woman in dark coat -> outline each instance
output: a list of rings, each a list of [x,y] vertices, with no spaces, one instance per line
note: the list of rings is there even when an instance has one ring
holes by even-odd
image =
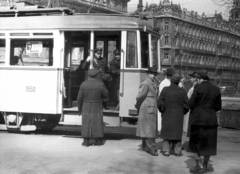
[[[178,86],[180,80],[180,76],[176,74],[172,75],[171,84],[169,87],[164,87],[158,99],[158,108],[159,110],[162,114],[162,121],[161,138],[164,138],[162,150],[163,151],[163,155],[168,157],[170,154],[170,145],[172,144],[176,156],[182,156],[181,150],[182,148],[181,140],[182,140],[183,125],[183,121],[184,115],[188,112],[189,108],[188,104],[189,102],[186,91]]]
[[[189,147],[192,152],[194,152],[196,161],[196,166],[189,171],[192,173],[207,172],[207,165],[211,155],[217,155],[216,149],[217,151],[217,129],[218,125],[216,111],[220,110],[222,105],[221,102],[221,98],[220,89],[209,82],[209,78],[206,71],[201,71],[203,72],[198,72],[199,77],[198,81],[199,84],[195,85],[194,90],[192,96],[190,100],[190,107],[191,111],[189,119],[190,128],[190,132]],[[202,161],[201,156],[204,156],[204,162],[202,166]]]
[[[157,69],[152,67],[150,67],[147,72],[147,76],[145,80],[140,84],[138,94],[136,100],[136,107],[139,111],[137,128],[136,135],[142,138],[142,147],[146,152],[152,154],[150,155],[156,156],[158,155],[156,146],[155,139],[157,136],[157,87],[155,82],[155,78],[157,74]]]
[[[90,139],[94,139],[94,145],[102,145],[102,139],[104,135],[104,129],[102,109],[103,109],[102,101],[108,98],[108,92],[105,86],[101,81],[97,80],[97,76],[100,70],[92,69],[88,71],[89,79],[81,84],[80,89],[78,95],[78,106],[79,114],[82,115],[82,126],[81,133],[84,140],[82,144],[83,146],[87,146],[91,145],[90,143]]]

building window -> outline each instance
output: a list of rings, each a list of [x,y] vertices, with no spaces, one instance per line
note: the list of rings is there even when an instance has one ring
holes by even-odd
[[[169,43],[169,39],[170,39],[169,35],[165,35],[165,39],[164,44],[167,45],[171,45]]]
[[[169,21],[165,21],[164,25],[164,29],[167,30],[169,30]]]

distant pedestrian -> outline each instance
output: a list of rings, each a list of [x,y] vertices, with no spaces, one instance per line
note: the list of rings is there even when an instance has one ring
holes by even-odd
[[[147,76],[145,80],[140,84],[138,94],[136,100],[136,105],[135,105],[138,110],[139,113],[138,118],[137,130],[136,135],[142,138],[142,149],[146,151],[148,153],[154,156],[158,156],[156,144],[155,139],[157,136],[157,89],[156,85],[155,78],[158,73],[156,68],[152,67],[149,67],[147,72]]]
[[[82,115],[82,126],[81,133],[84,140],[82,144],[82,145],[87,147],[90,145],[102,145],[103,143],[104,130],[103,116],[102,112],[103,108],[102,101],[108,98],[108,92],[105,86],[101,81],[97,80],[97,77],[100,72],[98,71],[100,70],[93,69],[89,69],[88,72],[89,79],[85,81],[81,84],[80,89],[78,95],[78,106],[79,114]],[[90,142],[93,141],[93,143]]]
[[[165,73],[165,77],[163,81],[160,83],[159,88],[158,96],[159,96],[161,92],[164,87],[170,86],[171,82],[171,78],[175,71],[173,68],[167,68],[165,72],[163,73]],[[162,125],[162,123],[161,112],[158,112],[158,128],[157,128],[159,132],[160,132]]]
[[[194,86],[198,83],[197,78],[198,77],[197,72],[192,72],[194,73],[190,73],[189,76],[189,80],[192,85],[192,86],[189,90],[187,94],[189,101],[190,99],[194,89]],[[189,126],[188,127],[189,123],[189,119],[190,109],[188,113],[184,115],[183,131],[184,133],[188,133],[189,131],[188,132]]]
[[[195,85],[190,101],[190,107],[191,111],[189,120],[190,126],[190,133],[189,146],[190,150],[194,153],[196,162],[196,166],[189,171],[192,173],[204,173],[208,171],[208,168],[207,168],[210,156],[217,154],[217,129],[218,125],[216,112],[220,110],[222,106],[221,99],[220,89],[209,82],[209,78],[206,71],[197,72],[199,76],[198,78],[199,84]],[[204,157],[202,165],[201,155]]]
[[[181,78],[181,79],[178,86],[181,88],[184,88],[182,89],[186,90],[185,83],[186,83],[186,79],[185,78]]]
[[[179,156],[178,157],[182,156],[182,143],[181,145],[183,126],[183,116],[188,112],[189,108],[189,102],[186,91],[178,86],[178,85],[180,81],[180,77],[178,74],[174,74],[171,79],[171,85],[168,87],[163,88],[163,89],[157,101],[159,110],[162,114],[162,125],[160,137],[165,140],[163,140],[162,152],[164,156],[168,157],[170,154],[170,149],[171,145],[174,150],[175,156]]]

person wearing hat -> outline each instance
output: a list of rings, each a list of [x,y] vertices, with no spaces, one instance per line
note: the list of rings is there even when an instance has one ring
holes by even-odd
[[[167,68],[165,72],[163,73],[165,73],[165,77],[163,81],[161,82],[159,86],[159,90],[158,94],[159,96],[161,92],[164,87],[170,86],[171,82],[171,78],[175,71],[173,68]],[[162,125],[162,123],[161,112],[158,112],[158,131],[160,132]]]
[[[98,75],[98,79],[102,81],[104,81],[109,80],[104,78],[104,74],[106,73],[107,63],[105,58],[101,57],[102,53],[102,48],[96,48],[94,51],[94,56],[92,57],[93,56],[88,56],[88,57],[85,61],[82,66],[82,68],[87,69],[96,69],[100,71],[100,73]]]
[[[178,86],[178,85],[180,81],[180,76],[177,74],[173,74],[171,78],[171,85],[167,87],[163,88],[162,93],[161,91],[160,95],[157,100],[158,108],[162,115],[162,124],[160,137],[163,139],[162,150],[162,154],[167,157],[170,156],[170,147],[172,147],[174,151],[175,156],[179,156],[178,157],[182,156],[182,146],[181,142],[182,140],[183,120],[183,116],[188,112],[189,108],[189,102],[186,91]]]
[[[120,72],[121,64],[121,60],[120,55],[121,57],[121,51],[120,53],[119,49],[115,49],[117,50],[114,50],[114,57],[110,63],[110,71],[112,74],[113,79],[115,82],[116,88],[117,90],[115,91],[117,95],[115,96],[119,97],[120,81]],[[116,108],[118,111],[119,107],[119,103]],[[119,102],[119,99],[118,100]]]
[[[120,65],[121,61],[120,61],[121,59],[120,58],[121,54],[119,50],[120,49],[116,49],[115,51],[114,49],[114,57],[110,63],[110,71],[114,74],[115,74],[119,75],[120,71]]]
[[[107,62],[105,58],[101,57],[103,49],[99,47],[94,50],[94,56],[89,56],[85,61],[82,66],[83,69],[95,69],[100,71],[101,72],[97,75],[97,79],[101,81],[105,84],[106,87],[108,87],[108,81],[110,81],[112,79],[110,75],[106,73],[107,69]],[[107,102],[105,101],[103,101],[104,108],[107,109]]]
[[[192,94],[194,89],[194,86],[198,83],[197,78],[198,77],[197,72],[193,71],[195,72],[190,73],[189,76],[189,81],[192,85],[192,86],[188,91],[187,95],[189,100],[190,100]],[[188,132],[189,126],[189,118],[190,110],[188,113],[184,115],[183,131],[183,132],[188,134],[189,130]]]
[[[222,106],[220,89],[212,84],[209,80],[206,70],[197,72],[198,76],[198,84],[194,88],[193,93],[190,99],[190,107],[191,111],[189,119],[190,131],[189,146],[189,150],[194,153],[195,158],[196,162],[196,166],[190,169],[190,173],[204,173],[208,171],[208,164],[210,156],[217,155],[217,132],[218,124],[216,112],[220,110]],[[201,158],[203,155],[203,159]]]
[[[137,126],[136,135],[137,136],[142,138],[142,149],[148,153],[154,156],[158,156],[157,149],[155,141],[155,139],[157,136],[157,105],[156,101],[157,97],[157,89],[155,79],[158,73],[157,68],[153,67],[149,67],[147,71],[147,76],[145,80],[140,84],[138,92],[136,99],[136,104],[135,106],[138,111],[138,122]]]
[[[103,132],[104,127],[103,116],[102,112],[103,108],[102,101],[108,99],[108,92],[105,86],[101,81],[97,80],[97,77],[100,72],[99,70],[94,69],[90,69],[89,71],[88,69],[88,74],[89,78],[80,85],[80,87],[77,100],[78,100],[78,109],[80,117],[82,114],[82,126],[81,133],[84,140],[82,144],[82,145],[87,147],[91,145],[102,145],[103,141],[104,131]]]

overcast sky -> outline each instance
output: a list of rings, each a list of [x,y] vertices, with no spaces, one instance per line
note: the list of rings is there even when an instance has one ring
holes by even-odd
[[[181,8],[186,8],[190,11],[194,11],[201,15],[204,11],[206,15],[207,14],[214,14],[217,9],[217,12],[222,12],[224,18],[227,18],[227,15],[223,8],[221,8],[214,3],[214,0],[172,0],[173,4],[180,4]],[[139,0],[130,0],[130,2],[128,4],[128,12],[132,12],[136,10]],[[147,5],[146,4],[147,1],[149,5],[153,3],[154,3],[158,5],[159,4],[160,0],[143,0],[143,6]],[[162,1],[163,3],[163,0],[160,1]],[[171,3],[171,0],[170,1]]]

